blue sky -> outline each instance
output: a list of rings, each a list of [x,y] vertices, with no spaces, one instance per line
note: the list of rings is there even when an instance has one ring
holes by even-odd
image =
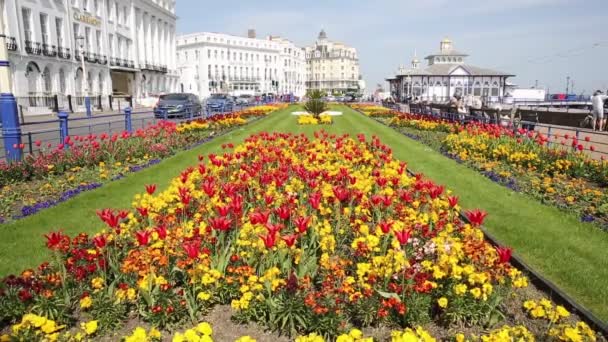
[[[440,40],[447,36],[453,41],[456,49],[470,54],[468,62],[474,65],[506,71],[518,75],[511,81],[523,87],[533,86],[538,79],[538,85],[548,87],[550,92],[565,92],[567,75],[574,81],[574,91],[589,93],[597,89],[608,90],[608,0],[417,0],[317,0],[297,1],[225,0],[221,1],[177,0],[178,34],[206,31],[245,35],[248,28],[255,28],[259,36],[281,35],[301,46],[312,45],[322,27],[330,39],[344,42],[358,49],[362,74],[370,89],[394,73],[400,64],[409,64],[416,49],[420,58],[438,50]]]

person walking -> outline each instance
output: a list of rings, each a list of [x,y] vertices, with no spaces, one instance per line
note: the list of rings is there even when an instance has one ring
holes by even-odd
[[[604,95],[602,91],[598,90],[593,94],[592,100],[592,112],[593,118],[592,127],[595,132],[596,128],[596,124],[598,127],[598,131],[603,131],[605,123],[604,112],[604,102],[608,97],[607,95]]]

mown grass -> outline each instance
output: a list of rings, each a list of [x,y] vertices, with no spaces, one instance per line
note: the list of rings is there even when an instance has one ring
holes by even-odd
[[[457,163],[430,148],[344,106],[336,107],[345,114],[334,118],[334,124],[326,126],[298,126],[296,117],[289,114],[298,108],[292,107],[272,114],[268,117],[196,148],[179,154],[155,166],[93,191],[83,194],[72,200],[28,218],[0,227],[0,275],[17,272],[42,262],[48,255],[41,235],[49,231],[60,229],[69,234],[80,232],[94,233],[103,226],[94,214],[96,209],[108,207],[117,208],[129,208],[133,195],[144,191],[144,184],[156,183],[161,190],[183,169],[197,163],[197,155],[218,152],[221,144],[229,142],[239,143],[250,134],[265,131],[304,133],[309,135],[322,128],[330,133],[378,135],[385,144],[392,147],[396,158],[406,161],[412,170],[423,173],[438,183],[444,184],[460,197],[460,202],[464,208],[482,208],[490,213],[486,221],[487,229],[504,244],[511,246],[529,264],[602,319],[608,320],[608,235],[591,225],[580,223],[576,217],[544,205],[527,196],[513,192],[489,180],[475,171]]]

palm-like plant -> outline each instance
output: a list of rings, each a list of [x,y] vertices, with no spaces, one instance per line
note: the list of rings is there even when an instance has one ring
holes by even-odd
[[[327,110],[327,105],[323,98],[323,93],[319,90],[312,90],[307,93],[308,101],[304,104],[304,109],[318,119],[321,113]]]

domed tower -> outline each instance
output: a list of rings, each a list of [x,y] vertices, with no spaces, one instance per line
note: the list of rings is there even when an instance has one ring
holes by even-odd
[[[325,29],[322,29],[319,34],[318,39],[318,40],[323,41],[321,40],[325,40],[327,39],[327,35],[325,31],[323,30]]]
[[[418,69],[420,64],[420,62],[417,57],[417,53],[415,49],[415,51],[414,56],[411,62],[411,68],[414,69]]]
[[[452,51],[453,45],[451,40],[446,37],[440,43],[440,52],[443,53],[447,53],[451,51]]]

